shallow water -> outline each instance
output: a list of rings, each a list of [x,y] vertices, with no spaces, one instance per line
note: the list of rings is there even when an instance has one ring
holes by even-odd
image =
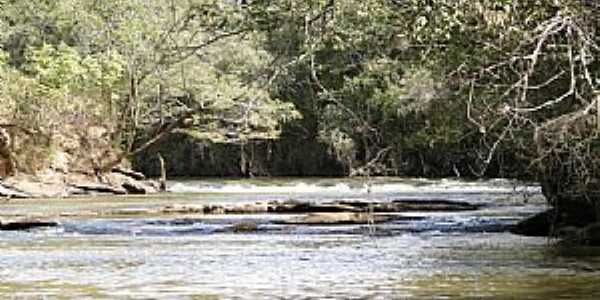
[[[412,213],[425,218],[417,221],[397,221],[379,225],[309,226],[274,226],[270,221],[279,217],[271,215],[163,217],[141,218],[62,218],[60,227],[26,232],[0,232],[0,299],[11,299],[323,299],[433,299],[600,299],[600,252],[596,249],[561,249],[544,238],[525,238],[495,229],[543,209],[538,188],[505,181],[476,182],[375,179],[368,187],[358,180],[306,179],[223,181],[218,180],[170,182],[172,194],[149,197],[102,197],[84,200],[21,201],[0,206],[3,214],[30,213],[112,207],[137,207],[158,206],[166,203],[239,202],[273,199],[292,199],[318,201],[337,199],[393,200],[400,199],[450,199],[486,204],[481,211],[453,213]],[[224,233],[220,230],[241,219],[255,219],[264,230],[254,233]]]

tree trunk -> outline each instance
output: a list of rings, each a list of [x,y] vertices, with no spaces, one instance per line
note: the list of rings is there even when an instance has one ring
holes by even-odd
[[[167,177],[166,172],[165,162],[164,159],[160,153],[158,153],[158,157],[160,165],[160,175],[161,173],[159,184],[159,191],[162,192],[166,192],[167,189],[166,184]]]
[[[12,144],[11,137],[7,130],[3,128],[0,128],[0,178],[7,177],[15,174],[15,162],[13,158],[11,147]]]
[[[193,111],[187,111],[180,116],[177,120],[169,124],[170,125],[163,126],[155,136],[143,144],[136,148],[128,151],[125,151],[114,160],[109,162],[103,166],[98,169],[99,173],[105,173],[111,170],[115,167],[121,163],[124,158],[134,155],[143,151],[156,143],[161,140],[176,129],[180,127],[193,115]]]

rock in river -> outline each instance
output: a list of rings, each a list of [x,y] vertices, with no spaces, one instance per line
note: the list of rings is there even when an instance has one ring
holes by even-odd
[[[0,220],[0,231],[15,231],[28,230],[36,228],[47,227],[54,227],[58,226],[58,223],[52,221],[30,220]]]
[[[364,213],[346,212],[341,212],[339,213],[312,213],[289,219],[280,221],[281,224],[298,225],[331,225],[354,224],[362,224],[388,222],[397,216]]]
[[[235,233],[246,232],[254,232],[258,230],[258,225],[256,222],[252,221],[242,221],[240,222],[234,223],[230,228],[231,231]]]

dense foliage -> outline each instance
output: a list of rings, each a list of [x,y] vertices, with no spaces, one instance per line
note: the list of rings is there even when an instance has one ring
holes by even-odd
[[[566,161],[580,161],[573,172],[581,172],[595,156],[585,152],[595,138],[596,130],[581,130],[581,124],[594,119],[598,71],[596,58],[598,50],[596,30],[598,23],[598,5],[588,1],[414,1],[305,1],[301,3],[284,1],[254,1],[249,9],[257,27],[267,33],[269,51],[276,53],[282,70],[276,73],[275,92],[293,101],[306,117],[305,122],[315,122],[304,127],[317,131],[318,140],[329,144],[333,154],[346,164],[350,174],[387,174],[396,172],[423,175],[511,176],[532,174],[559,156],[567,156]],[[580,129],[563,134],[574,126]]]
[[[124,153],[96,164],[99,168],[145,149],[171,133],[180,132],[196,140],[234,143],[240,160],[235,162],[242,170],[253,157],[247,157],[250,146],[263,149],[261,157],[269,156],[272,151],[292,151],[321,143],[324,155],[336,158],[346,175],[397,174],[436,176],[530,176],[539,172],[552,175],[558,170],[572,181],[587,184],[597,175],[599,112],[598,24],[600,8],[592,1],[433,0],[394,0],[226,1],[206,0],[96,1],[88,0],[32,1],[0,1],[1,53],[0,125],[22,132],[23,139],[53,140],[65,130],[63,124],[75,124],[73,129],[94,125],[104,127]],[[284,158],[290,166],[300,160],[314,160],[316,156],[299,153]],[[265,142],[284,137],[280,143]]]
[[[67,154],[76,156],[77,148],[82,148],[81,137],[89,137],[87,130],[93,126],[102,127],[102,135],[111,137],[123,151],[111,157],[99,152],[92,165],[95,171],[105,170],[120,162],[122,158],[137,152],[171,132],[180,131],[195,137],[221,142],[245,143],[249,140],[277,138],[280,133],[280,122],[290,121],[300,117],[292,105],[274,98],[266,87],[264,72],[270,54],[261,47],[262,35],[242,26],[243,17],[237,6],[217,1],[107,1],[74,0],[70,1],[2,1],[0,17],[2,28],[0,125],[18,135],[14,142],[17,156],[35,150],[34,156],[42,161],[58,150],[66,150]],[[135,140],[146,136],[151,141],[144,143]],[[66,140],[76,147],[65,146],[61,140]],[[92,142],[91,148],[107,148]],[[31,167],[29,171],[42,168],[44,164]],[[91,155],[88,150],[78,156]],[[41,138],[45,139],[43,144],[36,142]]]

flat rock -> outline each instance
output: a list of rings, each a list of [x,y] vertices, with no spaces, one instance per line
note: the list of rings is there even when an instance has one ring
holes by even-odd
[[[250,204],[228,205],[223,206],[221,212],[227,214],[248,214],[267,213],[269,210],[269,205],[262,203],[248,203]]]
[[[122,208],[124,209],[120,209],[110,210],[103,213],[104,215],[117,216],[136,216],[153,215],[158,213],[159,211],[148,208]]]
[[[118,173],[132,178],[136,180],[145,180],[146,178],[144,174],[130,169],[128,169],[121,167],[116,167],[111,170],[114,173]]]
[[[375,203],[373,206],[373,211],[378,212],[411,212],[415,211],[426,212],[441,212],[464,211],[470,211],[479,209],[482,205],[473,204],[465,202],[446,200],[395,200],[388,203]]]
[[[78,183],[72,184],[72,188],[73,187],[86,192],[87,193],[113,194],[118,195],[123,195],[128,193],[126,189],[121,187],[117,187],[105,184],[99,183],[90,182],[88,183]]]
[[[394,216],[363,213],[345,212],[339,213],[313,213],[277,222],[281,224],[300,225],[332,225],[355,224],[359,224],[380,223],[390,221],[395,218]]]
[[[109,173],[98,176],[86,173],[82,171],[65,173],[49,170],[42,171],[35,175],[21,174],[4,179],[0,183],[0,197],[28,198],[41,197],[51,198],[58,197],[65,197],[78,195],[111,194],[119,195],[128,194],[149,194],[158,192],[157,186],[154,185],[152,181],[142,180],[138,180],[135,178],[141,178],[141,174],[136,174],[132,171],[122,170],[122,172],[117,172]]]
[[[478,210],[480,205],[457,201],[441,200],[397,200],[389,202],[377,202],[340,200],[326,203],[301,202],[297,201],[273,202],[269,202],[268,212],[277,213],[324,213],[347,212],[367,212],[392,213],[421,211],[424,212],[462,211]]]
[[[203,205],[170,205],[163,207],[160,209],[162,213],[167,214],[200,214],[204,213],[208,209]]]
[[[288,201],[284,202],[271,202],[268,208],[268,212],[277,213],[321,213],[348,212],[359,212],[364,211],[362,208],[354,206],[350,204],[340,203],[339,202],[323,203],[302,202],[296,201]]]
[[[31,197],[31,196],[25,193],[20,192],[12,189],[8,187],[6,187],[1,184],[0,185],[0,197],[15,198],[27,198]]]
[[[133,182],[124,182],[121,186],[130,194],[148,194],[149,192],[146,186],[142,185],[141,183]]]
[[[68,187],[63,182],[47,182],[40,178],[29,175],[18,175],[6,179],[3,184],[7,188],[13,191],[18,191],[23,194],[24,198],[47,197],[60,197],[66,195]]]

